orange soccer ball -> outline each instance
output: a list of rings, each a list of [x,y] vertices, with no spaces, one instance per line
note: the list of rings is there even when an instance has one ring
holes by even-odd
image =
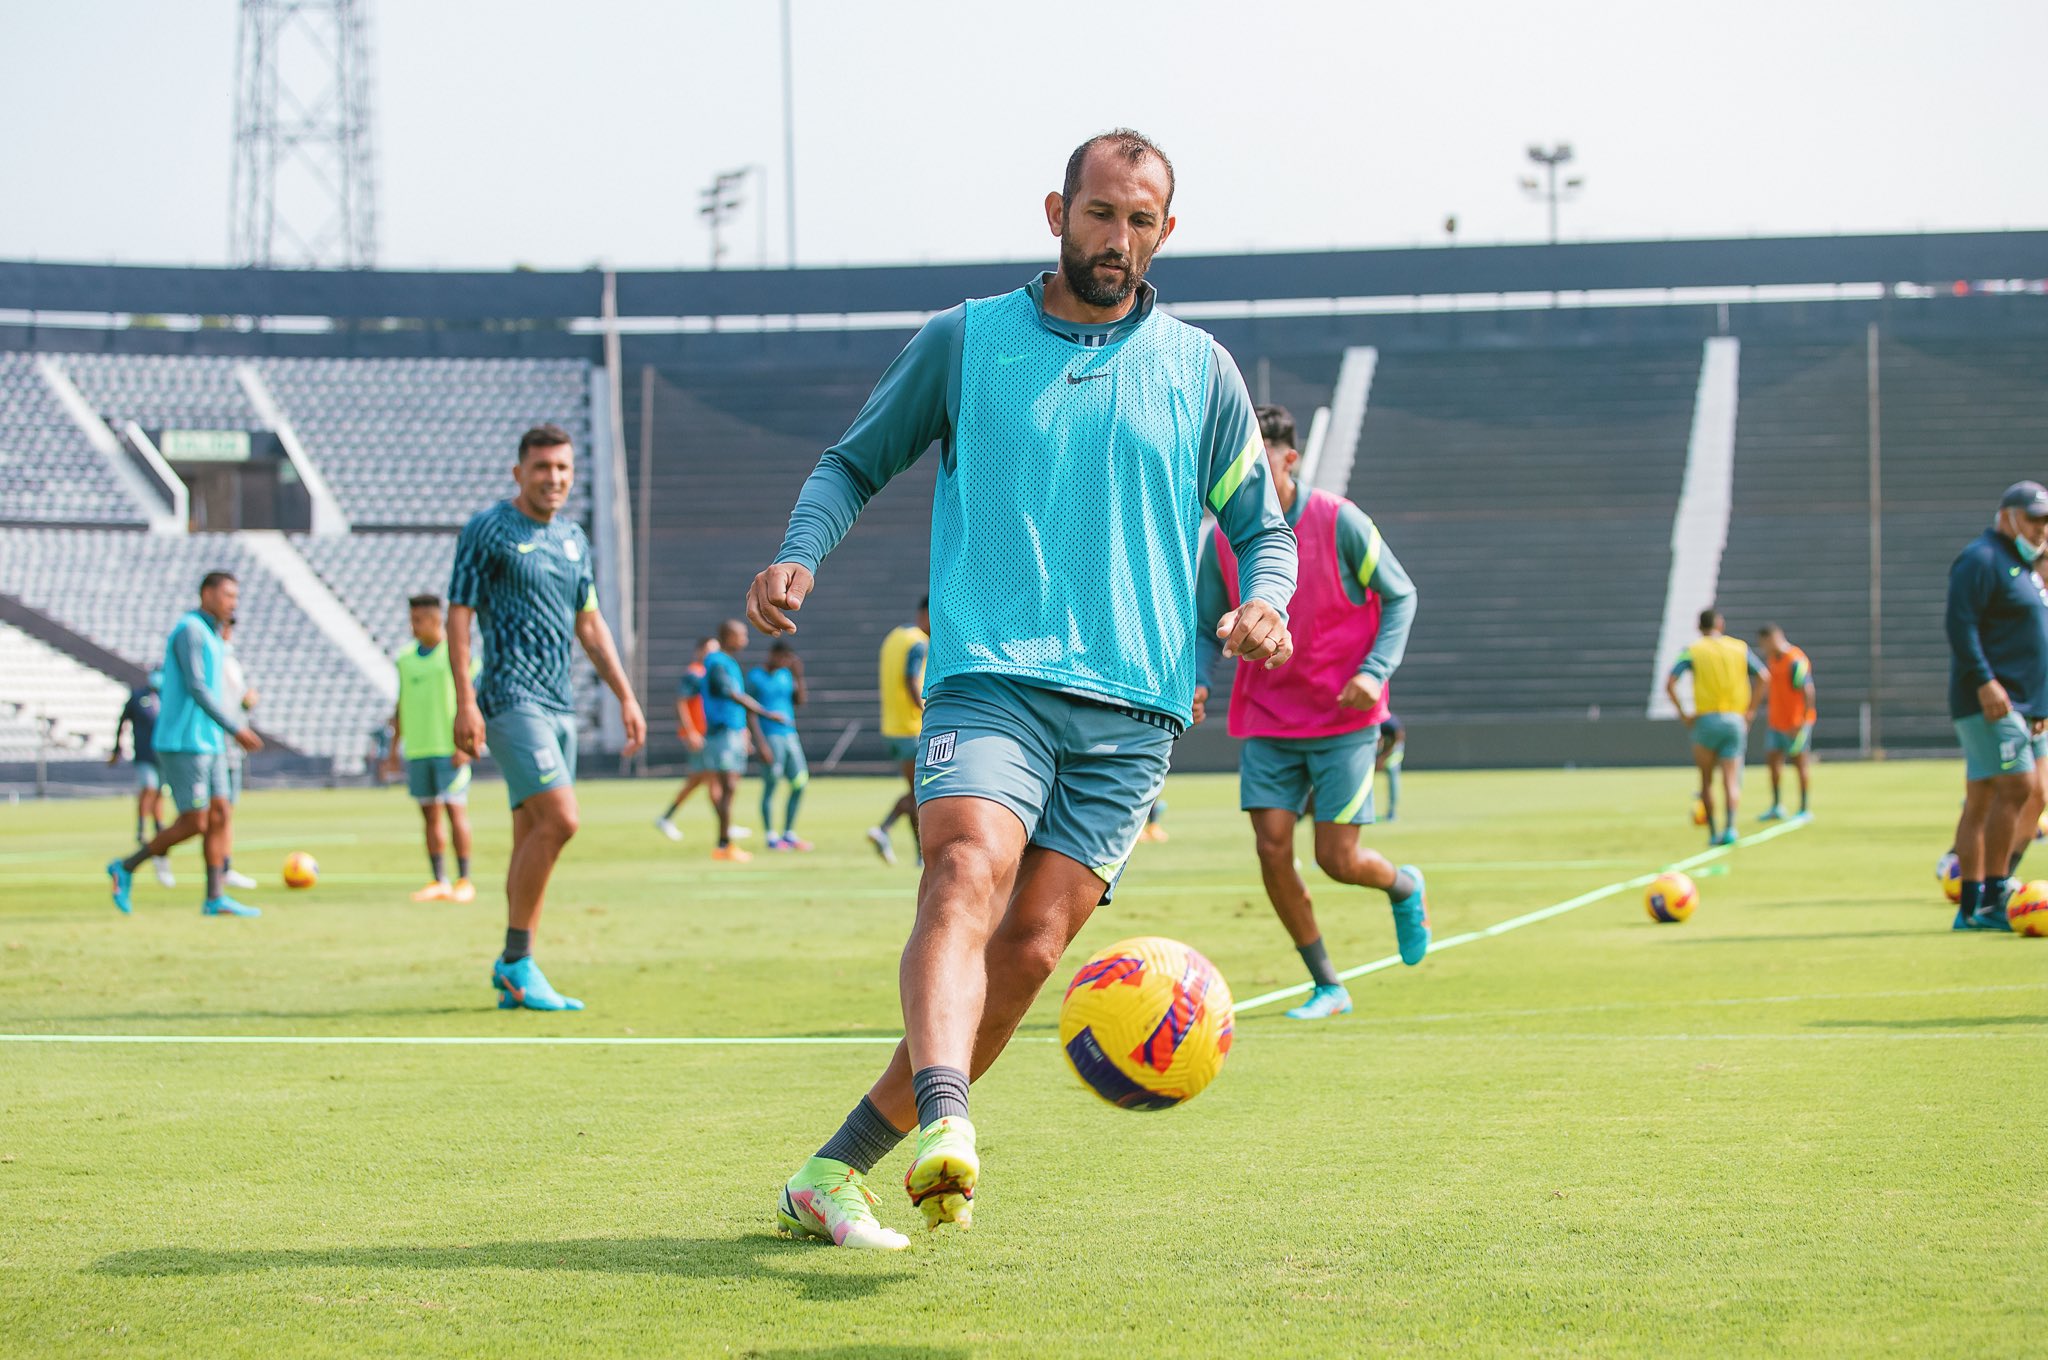
[[[293,852],[287,856],[283,866],[282,877],[287,887],[295,889],[311,888],[318,881],[319,867],[313,856],[304,852]]]

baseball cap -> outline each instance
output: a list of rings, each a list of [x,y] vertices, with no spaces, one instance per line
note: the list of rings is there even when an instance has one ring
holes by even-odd
[[[2004,492],[1999,502],[1999,508],[2020,508],[2031,518],[2048,520],[2048,489],[2037,481],[2025,480],[2014,484]]]

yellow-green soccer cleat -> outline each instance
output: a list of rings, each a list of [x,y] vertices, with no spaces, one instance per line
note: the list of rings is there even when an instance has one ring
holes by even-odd
[[[777,1224],[792,1235],[821,1238],[840,1246],[862,1249],[901,1250],[908,1246],[908,1238],[880,1224],[872,1209],[880,1201],[857,1170],[837,1160],[813,1156],[785,1186],[777,1212]]]
[[[905,1189],[924,1217],[928,1228],[934,1229],[951,1222],[963,1229],[971,1227],[974,1192],[979,1172],[975,1129],[965,1117],[947,1116],[919,1129],[916,1154],[905,1177]]]

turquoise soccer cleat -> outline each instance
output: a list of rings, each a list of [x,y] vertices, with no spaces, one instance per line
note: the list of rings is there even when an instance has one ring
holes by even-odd
[[[132,907],[131,900],[132,874],[119,859],[109,862],[105,869],[111,880],[111,895],[113,903],[123,914],[131,914]]]
[[[243,918],[261,917],[261,909],[242,904],[231,898],[223,895],[208,900],[203,904],[202,911],[205,916],[223,916]]]
[[[1786,815],[1780,805],[1774,804],[1755,819],[1760,823],[1768,823],[1783,820]]]
[[[498,1004],[500,1009],[529,1009],[545,1011],[579,1011],[585,1008],[581,1000],[561,995],[550,984],[531,955],[507,965],[502,958],[494,961],[492,968],[492,984],[500,993]]]
[[[1299,1020],[1317,1020],[1350,1013],[1354,1008],[1346,987],[1334,985],[1316,985],[1307,1002],[1284,1013],[1288,1018]]]
[[[1415,885],[1415,890],[1410,896],[1391,904],[1397,936],[1398,951],[1403,963],[1410,966],[1418,964],[1427,953],[1431,939],[1423,873],[1415,865],[1401,865],[1398,872],[1409,874]]]

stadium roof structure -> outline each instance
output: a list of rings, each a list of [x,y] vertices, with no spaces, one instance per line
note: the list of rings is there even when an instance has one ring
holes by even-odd
[[[1160,257],[1151,275],[1173,305],[1511,294],[1917,284],[2048,279],[2048,231],[1646,241],[1551,245],[1474,246]],[[0,261],[0,313],[411,319],[455,322],[575,320],[599,316],[605,275],[600,271],[285,270],[76,264]],[[747,270],[619,271],[615,277],[621,318],[898,315],[928,312],[1014,287],[1031,262]]]

